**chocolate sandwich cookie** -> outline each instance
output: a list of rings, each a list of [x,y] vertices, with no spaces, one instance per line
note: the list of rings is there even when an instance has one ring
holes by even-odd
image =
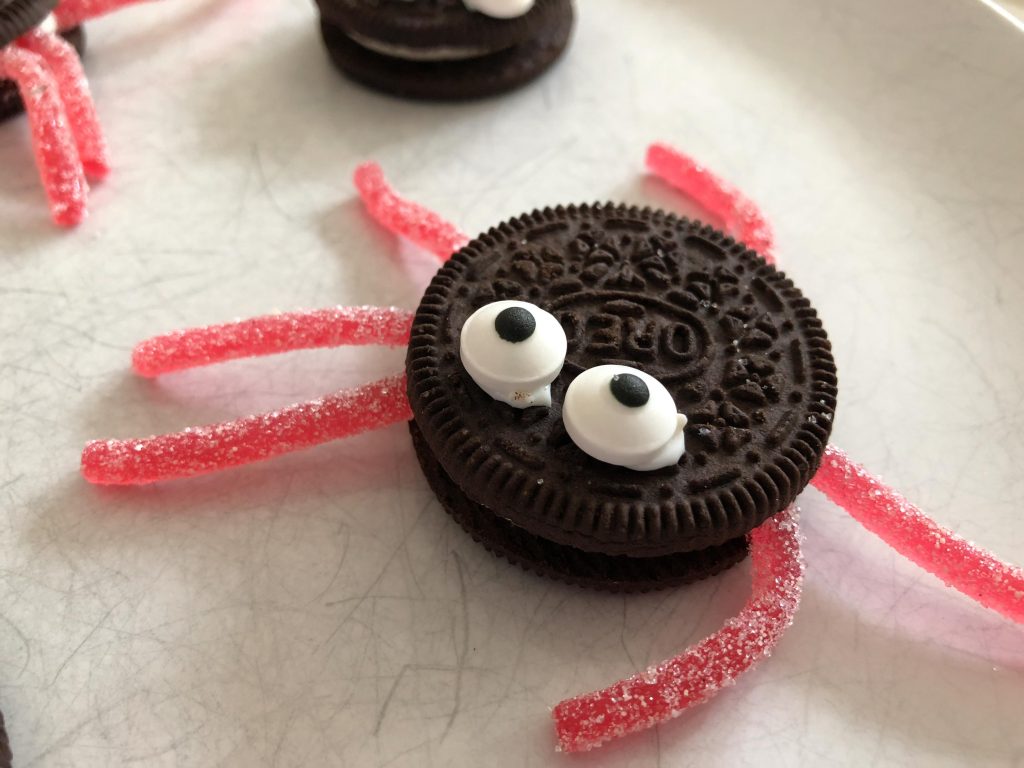
[[[6,729],[3,713],[0,711],[0,768],[11,768],[13,756]]]
[[[50,13],[56,8],[58,0],[0,0],[0,48],[5,47],[43,22]]]
[[[367,86],[403,97],[431,100],[465,100],[495,95],[520,86],[542,74],[559,58],[570,40],[574,17],[572,0],[352,0],[317,0],[321,14],[321,32],[332,62],[347,76]]]
[[[413,433],[420,462],[446,509],[488,547],[541,572],[586,585],[644,589],[705,576],[741,558],[744,534],[793,502],[818,467],[831,430],[838,382],[828,339],[810,303],[786,276],[744,246],[715,229],[664,212],[608,204],[546,209],[503,223],[464,247],[436,275],[417,310],[407,360],[408,393],[415,418]]]
[[[0,0],[0,48],[5,47],[43,22],[57,5],[58,0]],[[23,112],[24,107],[19,91],[13,81],[0,78],[0,122]],[[80,26],[61,33],[76,49],[80,56],[84,53],[85,41],[84,32]]]

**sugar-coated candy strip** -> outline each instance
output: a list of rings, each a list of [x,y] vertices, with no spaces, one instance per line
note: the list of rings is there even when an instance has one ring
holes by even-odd
[[[646,163],[648,170],[679,190],[713,215],[721,220],[727,232],[757,252],[769,263],[775,263],[773,234],[769,224],[757,205],[737,189],[697,162],[692,158],[665,144],[655,143],[648,148]]]
[[[1007,563],[935,522],[900,494],[851,459],[839,447],[828,445],[820,468],[811,483],[864,526],[898,552],[958,591],[1015,622],[1024,623],[1024,569]]]
[[[611,739],[652,727],[676,717],[690,707],[703,703],[770,654],[792,621],[799,606],[804,568],[797,508],[791,507],[763,524],[749,534],[753,575],[751,596],[739,614],[726,622],[720,630],[678,656],[602,690],[560,702],[553,711],[560,752],[587,752]]]
[[[43,60],[36,54],[13,44],[0,50],[0,77],[15,81],[23,100],[31,130],[36,161],[49,202],[52,218],[59,226],[75,226],[85,218],[88,187],[75,145],[71,135],[57,85]]]
[[[84,71],[77,52],[72,45],[58,35],[41,29],[36,29],[18,39],[18,45],[40,56],[54,77],[68,121],[68,126],[74,139],[82,166],[87,176],[102,180],[109,172],[109,162],[107,146],[96,112]]]
[[[398,375],[312,401],[293,405],[280,410],[235,421],[191,429],[178,433],[136,440],[92,441],[85,447],[81,459],[82,473],[89,482],[104,485],[138,485],[205,474],[259,461],[412,419],[404,375]]]
[[[88,20],[113,12],[127,6],[138,4],[145,0],[61,0],[53,12],[59,30],[67,30],[77,26]]]
[[[132,357],[133,368],[140,375],[149,377],[240,358],[270,355],[293,350],[356,345],[402,346],[408,343],[413,316],[411,312],[391,307],[342,307],[268,315],[235,322],[177,331],[145,340],[135,347]]]
[[[383,226],[395,234],[402,236],[433,253],[443,261],[466,245],[471,239],[454,225],[426,207],[402,198],[390,187],[379,165],[371,161],[358,167],[354,175],[354,183],[369,213]]]

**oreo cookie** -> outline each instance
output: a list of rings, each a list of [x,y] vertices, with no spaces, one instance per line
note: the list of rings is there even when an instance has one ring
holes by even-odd
[[[512,90],[540,76],[563,54],[571,36],[575,14],[570,0],[455,0],[318,0],[321,16],[321,31],[329,56],[340,71],[357,82],[394,95],[423,100],[463,100],[481,98]],[[473,8],[483,8],[502,17],[491,16]]]
[[[790,280],[752,251],[711,227],[660,211],[608,204],[562,207],[533,212],[497,226],[462,249],[436,275],[416,312],[407,359],[408,393],[415,418],[414,441],[423,469],[448,512],[489,548],[542,573],[591,587],[650,589],[708,575],[741,558],[744,535],[792,503],[817,470],[832,427],[838,382],[829,342],[813,307]],[[494,399],[470,373],[481,357],[465,345],[483,332],[462,333],[471,315],[496,302],[538,307],[564,330],[564,363],[550,383],[549,401],[539,396],[524,403]],[[567,389],[598,388],[598,401],[638,419],[651,417],[684,450],[639,470],[601,460],[581,448],[580,421],[601,424],[615,414],[565,412]],[[510,344],[489,327],[496,343]]]
[[[24,105],[17,87],[13,81],[0,78],[0,122],[24,112]],[[83,27],[79,26],[60,33],[63,37],[72,44],[80,56],[84,56],[85,46],[85,35]],[[24,31],[31,29],[33,25]]]
[[[58,0],[0,0],[0,48],[5,47],[43,22],[58,4]]]
[[[6,729],[3,713],[0,711],[0,768],[11,768],[13,756]]]

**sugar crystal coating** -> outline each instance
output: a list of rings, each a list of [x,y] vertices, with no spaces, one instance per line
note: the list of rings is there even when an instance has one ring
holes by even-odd
[[[612,739],[652,727],[677,717],[690,707],[703,703],[770,654],[792,621],[799,605],[804,567],[797,508],[791,507],[763,524],[749,535],[753,574],[751,596],[739,614],[726,622],[720,630],[677,656],[602,690],[582,695],[559,703],[553,711],[560,752],[587,752]]]
[[[141,375],[151,377],[195,367],[246,357],[265,356],[293,350],[354,345],[375,345],[402,346],[408,343],[413,314],[402,309],[361,306],[281,313],[228,323],[177,331],[143,341],[134,348],[132,360],[135,371]]]
[[[723,222],[725,230],[763,257],[769,263],[774,263],[774,241],[771,227],[756,204],[739,191],[688,156],[666,145],[656,143],[649,147],[646,160],[647,166],[650,171],[685,194]]]
[[[138,485],[205,474],[258,461],[380,428],[413,418],[406,395],[404,374],[382,380],[272,412],[214,425],[187,429],[182,432],[144,439],[93,441],[84,448],[81,461],[83,476],[92,483],[107,485]]]
[[[847,456],[841,449],[831,445],[827,449],[821,466],[811,483],[870,531],[878,536],[895,550],[955,589],[1015,622],[1024,623],[1024,569],[1007,563],[933,521],[917,507]]]
[[[60,226],[75,226],[85,218],[88,186],[75,144],[70,133],[68,120],[57,82],[44,61],[39,55],[16,45],[0,49],[0,78],[10,79],[17,84],[29,119],[35,156],[49,204],[53,220]]]
[[[77,52],[71,44],[58,35],[37,29],[19,39],[18,45],[40,56],[54,78],[66,113],[69,129],[74,140],[83,169],[88,176],[98,179],[105,177],[109,171],[108,150],[92,99],[88,83]]]
[[[369,162],[358,167],[354,176],[355,185],[370,214],[383,226],[397,235],[402,236],[430,251],[442,260],[446,260],[469,242],[470,238],[454,225],[425,207],[402,198],[389,186],[379,165]]]

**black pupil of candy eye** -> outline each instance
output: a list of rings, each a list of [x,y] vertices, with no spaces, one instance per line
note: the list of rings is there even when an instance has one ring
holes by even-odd
[[[613,396],[622,404],[631,408],[639,408],[647,404],[650,398],[650,393],[647,384],[638,376],[626,373],[624,374],[617,374],[612,377],[610,385]]]
[[[511,343],[519,343],[531,338],[536,328],[536,319],[527,309],[520,307],[509,307],[498,314],[495,320],[495,328],[501,339]]]

